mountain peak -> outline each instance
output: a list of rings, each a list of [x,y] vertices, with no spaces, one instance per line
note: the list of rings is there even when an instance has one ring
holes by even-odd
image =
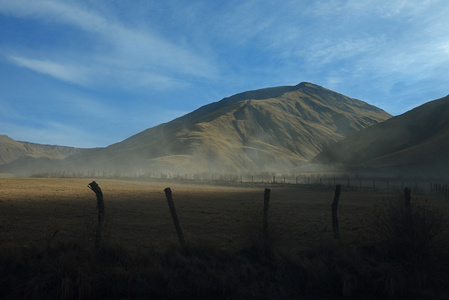
[[[239,93],[207,105],[172,121],[143,131],[123,141],[102,149],[89,150],[69,157],[57,167],[52,165],[51,169],[66,168],[79,170],[92,168],[112,172],[118,169],[136,172],[194,173],[199,172],[229,172],[233,173],[271,171],[289,171],[311,159],[325,147],[359,130],[390,118],[389,114],[380,109],[359,100],[353,99],[308,82],[303,82],[293,86],[271,87]]]

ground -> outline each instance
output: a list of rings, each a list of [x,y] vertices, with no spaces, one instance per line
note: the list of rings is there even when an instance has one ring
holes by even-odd
[[[332,232],[331,205],[334,196],[333,187],[317,185],[271,184],[239,184],[224,186],[175,182],[118,180],[96,178],[103,192],[106,216],[102,232],[103,249],[115,249],[117,258],[105,266],[90,254],[79,254],[89,256],[85,260],[95,265],[76,271],[97,280],[94,269],[100,265],[116,270],[124,265],[138,273],[166,282],[162,291],[146,286],[146,292],[164,298],[176,298],[180,295],[171,291],[169,283],[180,278],[167,271],[160,259],[172,253],[173,265],[177,261],[191,272],[192,264],[202,264],[206,262],[191,261],[192,255],[198,260],[204,253],[216,263],[222,262],[232,272],[250,282],[249,287],[241,287],[215,269],[212,271],[229,291],[220,293],[220,298],[233,297],[251,298],[261,294],[259,280],[265,280],[259,271],[269,265],[270,292],[265,291],[265,297],[282,291],[287,295],[315,295],[320,288],[328,295],[360,295],[372,286],[363,282],[364,271],[349,271],[357,264],[351,261],[351,255],[365,263],[382,253],[371,234],[372,218],[375,205],[402,200],[400,191],[373,191],[342,188],[338,210],[340,241],[334,240]],[[46,178],[2,178],[0,182],[0,241],[2,246],[3,272],[24,272],[29,277],[34,276],[32,268],[39,268],[39,263],[22,263],[21,259],[27,255],[43,262],[50,252],[68,252],[67,245],[76,245],[81,253],[87,248],[91,250],[97,219],[95,194],[87,187],[92,179]],[[259,255],[255,249],[262,247],[261,230],[264,188],[271,188],[269,215],[270,247],[275,254],[270,258]],[[190,252],[179,248],[176,233],[164,193],[166,186],[171,188],[176,209]],[[413,194],[412,201],[441,212],[449,212],[449,201],[442,196],[426,194]],[[15,295],[10,281],[29,282],[20,275],[10,274],[1,284],[9,287],[11,293],[3,295],[11,298]],[[383,284],[384,293],[400,297],[408,287],[396,284],[388,288]],[[299,274],[310,278],[296,285],[283,282]],[[105,296],[104,292],[92,288],[89,280],[89,288],[84,293],[90,297]],[[65,281],[56,280],[55,294],[62,295],[65,290],[61,288]],[[193,294],[198,298],[216,295],[216,290]],[[367,260],[362,252],[370,250],[377,252]],[[15,265],[4,264],[11,256],[18,260]],[[335,271],[333,264],[345,264],[349,267],[339,266],[343,271]],[[48,273],[61,271],[60,262]],[[79,297],[79,293],[66,294],[66,298]],[[382,271],[392,268],[397,271],[397,264],[391,264]],[[130,280],[128,272],[123,270],[120,274]],[[133,299],[134,288],[126,294]],[[281,285],[273,275],[283,278]],[[385,282],[391,281],[387,275],[382,275]],[[331,251],[335,251],[336,263],[332,258]],[[241,266],[247,266],[249,271],[242,271]],[[334,279],[346,275],[350,279]],[[324,257],[317,260],[317,251]],[[155,265],[162,270],[153,271]],[[201,278],[191,285],[197,286]],[[145,263],[137,262],[139,256]],[[117,266],[119,259],[124,260]],[[144,255],[153,255],[151,259]]]

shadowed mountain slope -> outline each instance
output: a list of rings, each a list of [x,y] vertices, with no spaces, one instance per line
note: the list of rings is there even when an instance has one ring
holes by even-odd
[[[333,164],[348,168],[367,168],[390,171],[392,170],[418,173],[435,174],[439,172],[446,173],[449,166],[449,96],[429,102],[401,115],[360,131],[337,143],[330,146],[314,158],[312,162],[318,164]]]
[[[79,153],[83,151],[84,149],[70,147],[50,145],[45,145],[33,143],[16,141],[5,135],[0,135],[0,165],[7,164],[21,158],[28,157],[38,158],[59,159],[63,159],[72,154]]]
[[[79,154],[68,157],[57,168],[113,171],[118,169],[139,172],[167,172],[171,173],[198,172],[240,172],[280,170],[286,170],[302,164],[315,156],[325,147],[361,129],[383,121],[391,117],[388,113],[365,102],[347,97],[310,83],[302,83],[295,86],[286,86],[262,89],[238,94],[204,106],[188,114],[174,120],[143,131],[123,141],[104,148],[89,149]]]

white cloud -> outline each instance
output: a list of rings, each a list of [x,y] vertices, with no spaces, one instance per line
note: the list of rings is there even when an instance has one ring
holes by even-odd
[[[77,66],[77,67],[65,64],[65,65],[57,63],[53,61],[45,60],[32,59],[16,56],[10,56],[9,58],[14,62],[20,66],[25,67],[37,72],[45,74],[64,81],[78,84],[83,85],[88,85],[88,76],[89,72],[81,67]]]
[[[44,73],[65,81],[73,82],[81,85],[112,82],[116,85],[115,79],[125,77],[116,75],[121,72],[129,74],[135,74],[136,81],[134,86],[140,83],[161,88],[171,82],[179,82],[183,77],[192,76],[203,78],[215,77],[217,73],[217,66],[201,54],[166,39],[148,30],[129,27],[115,19],[114,16],[103,14],[99,11],[78,5],[74,2],[50,1],[32,1],[16,0],[0,2],[0,12],[23,18],[33,18],[45,22],[51,22],[75,27],[95,36],[95,42],[103,45],[100,52],[85,53],[81,54],[71,53],[71,49],[58,50],[56,46],[50,53],[39,53],[34,56],[20,54],[14,54],[12,58],[14,62],[38,72]],[[129,79],[124,85],[129,85]]]

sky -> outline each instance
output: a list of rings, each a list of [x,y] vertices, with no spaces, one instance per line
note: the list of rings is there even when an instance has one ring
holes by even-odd
[[[299,0],[293,1],[211,0],[132,0],[35,0],[0,0],[0,133],[20,141],[79,147],[102,147],[119,142],[139,132],[183,115],[205,105],[240,92],[262,88],[310,82],[379,107],[393,115],[399,115],[423,103],[449,95],[449,3],[445,0]]]

